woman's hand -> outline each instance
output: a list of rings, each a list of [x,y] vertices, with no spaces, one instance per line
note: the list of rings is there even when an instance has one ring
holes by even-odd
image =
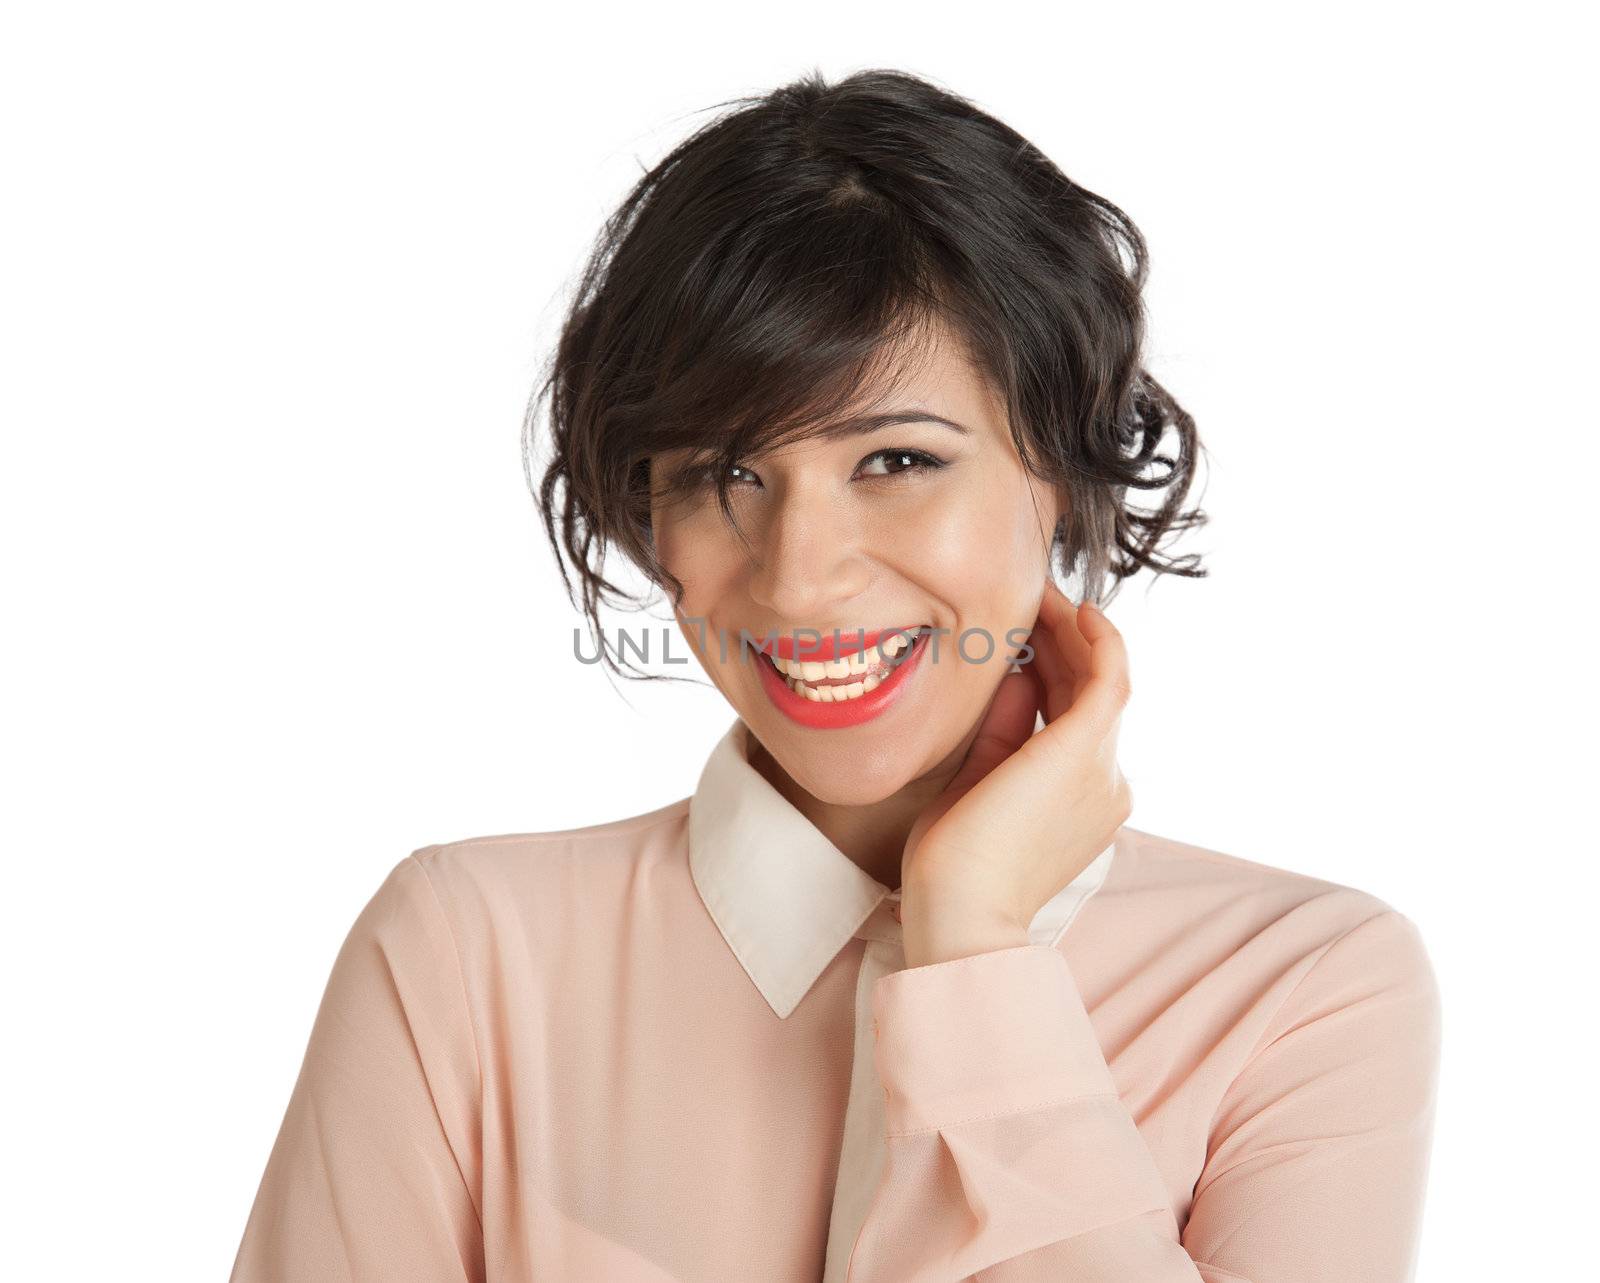
[[[1031,639],[1033,661],[1003,678],[959,773],[913,824],[902,859],[901,915],[906,965],[912,967],[1028,943],[1028,928],[1036,912],[1098,856],[1131,813],[1131,793],[1115,759],[1120,717],[1131,690],[1122,636],[1097,608],[1087,603],[1076,607],[1048,580]],[[1046,725],[1035,734],[1036,715],[1042,706]]]

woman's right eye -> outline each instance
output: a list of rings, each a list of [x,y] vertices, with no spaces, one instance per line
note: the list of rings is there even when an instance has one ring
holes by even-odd
[[[699,477],[704,485],[714,485],[719,466],[716,462],[704,465],[699,471]],[[750,479],[759,483],[759,478],[749,469],[739,464],[730,465],[730,481],[736,484],[745,478],[732,474],[745,474]]]

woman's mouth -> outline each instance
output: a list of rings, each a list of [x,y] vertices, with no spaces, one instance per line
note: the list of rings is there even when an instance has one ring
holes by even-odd
[[[791,691],[814,702],[848,702],[870,692],[890,676],[909,656],[907,651],[926,635],[926,625],[884,637],[880,643],[842,658],[827,661],[787,660],[766,654],[762,657],[780,673]]]
[[[761,652],[758,659],[763,685],[775,704],[793,720],[814,728],[835,728],[859,724],[885,711],[896,694],[905,686],[926,648],[930,625],[882,636],[878,644],[844,657],[828,661],[786,660]]]

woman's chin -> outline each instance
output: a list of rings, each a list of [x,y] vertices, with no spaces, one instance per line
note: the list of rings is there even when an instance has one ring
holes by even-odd
[[[780,718],[753,719],[749,713],[740,713],[767,753],[791,780],[820,802],[838,806],[870,806],[892,797],[917,777],[920,759],[911,755],[906,744],[856,744],[847,750],[841,745],[798,730]]]
[[[818,776],[796,780],[818,801],[835,806],[871,806],[891,798],[909,783],[911,777],[902,770],[877,778],[853,776],[846,772],[825,770]]]

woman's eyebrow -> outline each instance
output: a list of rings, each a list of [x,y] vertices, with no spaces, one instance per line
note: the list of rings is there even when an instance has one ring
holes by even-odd
[[[925,410],[902,410],[854,417],[843,420],[827,435],[865,434],[887,427],[920,422],[939,424],[965,436],[971,435],[971,429],[955,421]]]

